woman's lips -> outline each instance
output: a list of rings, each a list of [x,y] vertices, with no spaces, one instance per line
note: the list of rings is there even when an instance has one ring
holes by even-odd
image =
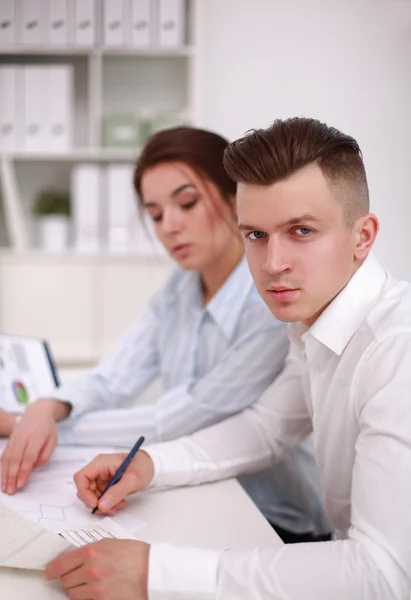
[[[191,248],[191,244],[181,244],[176,246],[172,249],[172,253],[174,257],[180,259],[186,257],[190,252]]]

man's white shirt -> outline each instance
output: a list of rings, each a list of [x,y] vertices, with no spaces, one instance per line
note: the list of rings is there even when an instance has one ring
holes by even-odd
[[[336,540],[331,542],[286,545],[279,549],[254,549],[247,552],[179,548],[166,544],[153,545],[150,552],[149,599],[264,600],[410,600],[411,576],[411,284],[394,281],[371,255],[309,330],[298,323],[289,327],[290,349],[284,371],[251,408],[219,424],[177,441],[152,446],[148,450],[156,465],[153,486],[197,484],[262,469],[280,459],[287,449],[314,431],[316,458],[321,477],[327,513],[335,529]]]
[[[132,446],[138,435],[145,435],[146,443],[165,442],[207,427],[239,412],[253,403],[282,370],[288,347],[286,328],[276,320],[262,301],[255,288],[244,257],[207,305],[203,307],[200,272],[176,269],[165,284],[151,300],[146,311],[123,335],[117,347],[90,372],[67,385],[50,392],[50,396],[71,402],[73,408],[70,418],[59,425],[59,442],[72,444]],[[245,489],[267,518],[275,524],[296,534],[310,532],[319,535],[331,531],[320,497],[319,478],[315,463],[312,441],[309,437],[291,451],[285,459],[272,468],[242,480]],[[160,376],[164,392],[155,403],[130,406],[149,382]]]

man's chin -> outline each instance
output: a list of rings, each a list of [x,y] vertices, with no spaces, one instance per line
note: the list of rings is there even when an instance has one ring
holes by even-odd
[[[284,322],[285,323],[290,323],[299,322],[303,320],[298,316],[297,316],[290,314],[279,313],[277,314],[272,311],[274,316],[280,321]]]
[[[302,308],[297,306],[294,303],[284,304],[273,303],[270,298],[266,303],[268,307],[274,316],[279,320],[287,323],[296,322],[304,320],[305,316],[304,312],[300,309]]]

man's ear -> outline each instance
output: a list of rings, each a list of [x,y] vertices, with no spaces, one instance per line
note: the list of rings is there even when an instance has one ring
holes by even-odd
[[[368,214],[358,218],[354,226],[355,235],[356,241],[354,257],[358,260],[364,260],[368,255],[377,236],[379,228],[379,222],[376,216],[372,214]]]

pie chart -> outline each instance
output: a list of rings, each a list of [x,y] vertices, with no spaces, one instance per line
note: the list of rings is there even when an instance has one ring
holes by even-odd
[[[28,404],[29,400],[29,395],[27,391],[27,390],[22,382],[17,380],[14,380],[12,384],[14,394],[17,401],[21,404]]]

